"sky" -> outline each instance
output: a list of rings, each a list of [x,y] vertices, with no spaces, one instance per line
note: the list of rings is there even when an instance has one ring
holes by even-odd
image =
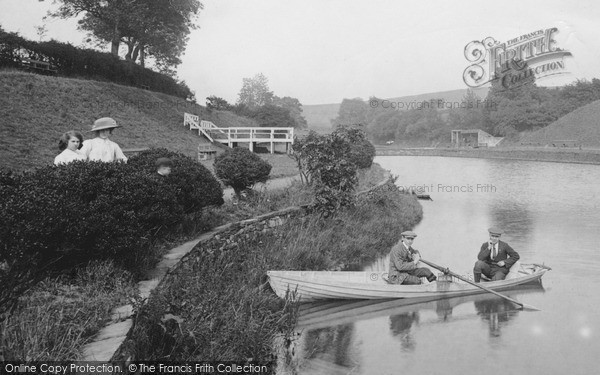
[[[537,84],[548,86],[567,84],[579,79],[600,78],[600,2],[588,0],[574,2],[559,0],[531,1],[457,1],[429,0],[424,2],[381,0],[303,0],[203,0],[204,7],[197,20],[199,28],[191,33],[182,64],[177,68],[178,77],[186,82],[195,93],[199,103],[204,103],[206,96],[217,95],[235,104],[244,79],[262,73],[268,78],[270,89],[278,96],[297,97],[302,104],[340,103],[344,98],[394,97],[468,88],[463,79],[463,72],[470,64],[464,56],[465,46],[472,41],[492,37],[502,42],[542,29],[555,27],[559,30],[554,36],[557,46],[572,53],[565,61],[568,74],[540,79]],[[43,40],[54,39],[79,46],[84,44],[85,34],[78,31],[76,20],[43,19],[49,9],[56,9],[51,0],[0,0],[0,24],[6,31],[17,32],[28,39],[39,40],[34,26],[46,25],[48,31]]]

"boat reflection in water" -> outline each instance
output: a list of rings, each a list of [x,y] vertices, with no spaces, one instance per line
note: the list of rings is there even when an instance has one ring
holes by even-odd
[[[478,301],[474,301],[475,308],[480,318],[488,323],[490,337],[501,337],[501,328],[505,326],[513,318],[521,311],[519,310],[515,310],[514,304],[498,297],[497,298]]]
[[[296,329],[301,335],[292,346],[293,353],[289,358],[289,363],[280,365],[280,372],[295,374],[334,374],[361,373],[361,362],[363,346],[359,338],[365,335],[356,333],[359,322],[362,329],[380,331],[381,318],[385,319],[392,340],[398,341],[402,352],[413,352],[418,344],[415,330],[432,325],[445,324],[461,321],[476,321],[480,319],[488,324],[490,338],[500,338],[502,328],[521,312],[515,305],[499,297],[489,294],[481,294],[446,299],[428,300],[424,298],[416,300],[397,299],[393,300],[356,300],[317,302],[301,304]],[[530,293],[540,293],[544,291],[541,282],[502,292],[513,298]],[[454,309],[461,307],[458,313],[454,314]],[[468,305],[474,306],[474,312]],[[383,342],[381,350],[385,350]]]
[[[419,313],[415,311],[412,312],[395,315],[389,317],[390,323],[390,330],[392,335],[400,340],[401,346],[404,351],[411,351],[415,349],[416,345],[414,338],[411,334],[411,328],[414,322],[418,323],[419,319]]]

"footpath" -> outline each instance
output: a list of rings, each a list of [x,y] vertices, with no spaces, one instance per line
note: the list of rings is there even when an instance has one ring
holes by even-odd
[[[199,237],[170,250],[157,265],[154,269],[148,272],[148,279],[138,282],[139,294],[142,301],[146,303],[152,291],[157,288],[168,273],[172,271],[180,264],[188,259],[193,250],[203,251],[205,246],[208,250],[217,243],[221,246],[227,246],[235,241],[236,236],[244,236],[251,232],[266,232],[280,225],[291,216],[303,211],[307,205],[291,207],[237,222],[223,225],[203,234]],[[134,310],[133,305],[124,305],[113,310],[111,316],[111,322],[98,333],[93,342],[86,345],[83,350],[82,361],[93,361],[108,362],[119,353],[119,349],[127,338],[134,323]],[[269,181],[261,186],[254,187],[256,190],[265,189],[273,190],[286,188],[294,181],[301,178],[298,176],[280,178]],[[359,195],[365,194],[386,184],[389,180],[391,175],[387,170],[382,179],[368,189],[355,193]],[[230,188],[225,199],[230,199],[233,195],[233,190]]]
[[[139,282],[138,287],[140,299],[147,301],[151,293],[160,283],[169,272],[174,269],[181,260],[197,246],[212,239],[219,234],[232,229],[235,225],[242,226],[258,222],[266,221],[267,225],[274,226],[281,221],[271,219],[300,210],[300,206],[279,211],[262,215],[255,218],[246,220],[236,223],[229,223],[216,228],[196,238],[168,251],[154,269],[148,272],[147,279]],[[114,309],[111,313],[111,322],[98,333],[93,342],[86,345],[83,350],[82,361],[95,361],[108,362],[119,349],[127,337],[134,323],[133,318],[134,310],[133,305],[129,304]],[[295,180],[300,178],[298,175],[293,177],[284,177],[271,180],[254,187],[257,190],[272,189],[281,189],[287,187]],[[224,189],[224,200],[231,200],[234,194],[233,189]]]

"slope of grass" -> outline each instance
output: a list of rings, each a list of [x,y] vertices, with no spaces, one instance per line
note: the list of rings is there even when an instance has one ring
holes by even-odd
[[[165,94],[104,82],[44,76],[14,71],[0,71],[0,156],[3,166],[18,170],[24,170],[52,163],[58,152],[58,139],[65,131],[74,130],[86,132],[90,129],[95,119],[107,116],[112,117],[123,127],[116,129],[111,139],[118,143],[122,148],[161,147],[180,152],[195,158],[198,144],[203,141],[197,132],[183,126],[184,112],[199,115],[202,120],[212,121],[218,127],[243,126],[256,126],[255,122],[228,112],[208,111],[205,107]],[[91,138],[91,133],[84,133],[84,138]]]
[[[564,142],[556,142],[562,140],[573,140],[582,146],[595,148],[600,147],[600,101],[595,101],[584,106],[566,115],[544,128],[534,132],[522,134],[519,142],[542,146],[555,144],[559,148]]]

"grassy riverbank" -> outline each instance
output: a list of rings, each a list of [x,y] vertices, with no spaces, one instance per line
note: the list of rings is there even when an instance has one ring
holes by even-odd
[[[74,274],[48,279],[33,288],[20,299],[20,303],[8,319],[0,324],[0,348],[7,360],[29,359],[42,360],[76,360],[80,356],[83,346],[92,341],[95,334],[109,321],[112,309],[132,302],[137,293],[136,277],[109,262],[91,264]],[[247,200],[232,200],[217,208],[210,208],[198,215],[188,217],[180,226],[175,236],[165,238],[149,247],[147,259],[144,259],[144,266],[149,269],[159,260],[166,251],[200,235],[210,229],[223,224],[250,218],[287,207],[310,203],[312,198],[311,192],[299,183],[295,183],[287,189],[262,192],[250,195]],[[382,180],[386,171],[374,164],[369,170],[360,171],[358,191],[363,190]],[[306,257],[307,262],[311,263],[316,254]],[[420,206],[415,204],[414,209],[419,217]],[[210,267],[216,267],[222,263],[217,262]],[[333,261],[326,266],[333,265]],[[223,282],[228,283],[226,277]],[[319,228],[313,227],[313,231]]]
[[[222,248],[204,248],[196,252],[175,272],[169,275],[165,283],[153,294],[148,305],[140,314],[127,350],[136,358],[170,360],[207,360],[211,359],[244,361],[249,358],[265,361],[274,359],[273,340],[278,337],[291,338],[295,321],[295,310],[293,305],[277,298],[267,285],[265,274],[270,269],[321,270],[342,268],[374,259],[388,251],[391,246],[398,241],[400,232],[416,225],[422,218],[421,207],[414,197],[402,194],[391,182],[373,192],[362,196],[355,207],[345,209],[326,219],[315,216],[294,217],[276,229],[261,236],[246,238]]]
[[[569,163],[593,164],[600,165],[600,150],[592,149],[562,148],[507,147],[470,149],[440,148],[418,148],[402,149],[380,146],[375,148],[378,156],[433,156],[456,157],[498,159],[521,160]]]

